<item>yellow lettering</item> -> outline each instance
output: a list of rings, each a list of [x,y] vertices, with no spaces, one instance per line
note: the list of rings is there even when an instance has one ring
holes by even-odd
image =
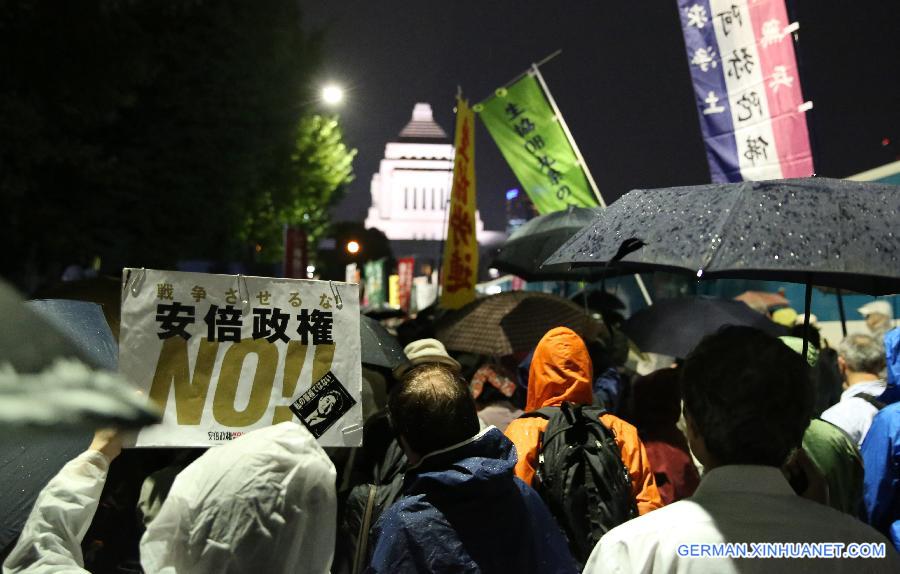
[[[263,415],[268,407],[278,362],[278,352],[276,346],[263,339],[246,340],[233,344],[224,356],[219,376],[213,407],[213,414],[216,421],[225,426],[232,427],[245,427],[256,423]],[[242,411],[235,410],[235,400],[241,372],[246,358],[251,353],[257,354],[258,362],[246,408]]]
[[[173,337],[164,341],[157,364],[148,398],[164,410],[168,400],[170,388],[174,386],[174,392],[177,422],[181,425],[199,425],[201,419],[219,343],[203,340],[200,344],[192,378],[189,371],[187,341],[179,337]]]

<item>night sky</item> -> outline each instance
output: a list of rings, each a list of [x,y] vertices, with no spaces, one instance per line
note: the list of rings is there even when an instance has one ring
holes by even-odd
[[[362,220],[370,203],[370,179],[383,155],[384,147],[408,121],[415,101],[431,102],[437,122],[452,134],[454,93],[458,84],[474,104],[539,60],[560,48],[564,53],[540,68],[607,202],[630,190],[707,182],[709,177],[675,0],[542,0],[453,0],[442,2],[430,0],[301,0],[308,26],[327,28],[323,80],[337,81],[349,91],[341,112],[347,143],[357,149],[356,179],[334,214],[335,220]],[[805,0],[788,2],[788,11],[800,25],[798,49],[805,98],[815,103],[810,119],[817,174],[841,178],[898,159],[900,150],[900,1]],[[476,166],[479,208],[487,229],[502,229],[505,223],[504,192],[519,184],[480,122],[476,140]]]

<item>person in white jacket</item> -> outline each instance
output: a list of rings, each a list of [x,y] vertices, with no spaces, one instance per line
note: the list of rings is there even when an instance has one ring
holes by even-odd
[[[336,503],[334,466],[312,435],[302,426],[288,422],[248,433],[230,443],[211,449],[178,475],[157,517],[149,525],[140,543],[141,565],[147,574],[264,572],[268,573],[297,572],[326,573],[330,569],[335,539]],[[16,546],[3,565],[3,573],[85,573],[80,544],[94,516],[111,461],[118,455],[122,447],[113,433],[100,431],[88,450],[65,465],[40,493]]]

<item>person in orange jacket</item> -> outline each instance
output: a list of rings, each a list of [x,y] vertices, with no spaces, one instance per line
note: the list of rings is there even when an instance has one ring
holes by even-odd
[[[563,327],[557,327],[546,333],[535,350],[530,369],[525,412],[533,411],[546,407],[560,406],[563,401],[578,404],[590,405],[592,401],[592,363],[583,340],[573,330]],[[601,422],[613,431],[624,463],[628,469],[639,514],[643,515],[663,505],[645,449],[639,438],[635,427],[614,415],[607,413],[600,417]],[[519,458],[514,473],[527,484],[531,485],[538,465],[538,449],[540,434],[547,428],[548,420],[540,418],[521,418],[511,422],[504,432],[514,444]]]

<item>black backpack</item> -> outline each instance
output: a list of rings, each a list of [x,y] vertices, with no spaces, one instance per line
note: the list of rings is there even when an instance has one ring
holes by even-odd
[[[567,536],[572,554],[583,565],[601,536],[612,528],[638,515],[627,468],[623,463],[614,433],[598,419],[606,411],[601,407],[579,405],[563,402],[561,407],[549,407],[526,413],[522,417],[538,417],[550,420],[541,436],[539,444],[539,462],[533,486],[541,495]]]

